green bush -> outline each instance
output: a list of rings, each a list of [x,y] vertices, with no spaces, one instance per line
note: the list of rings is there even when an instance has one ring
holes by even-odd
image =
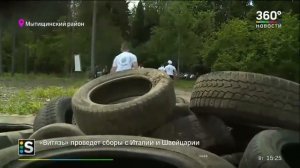
[[[283,15],[282,22],[282,28],[266,29],[255,29],[255,23],[238,19],[234,19],[223,25],[219,31],[206,42],[203,58],[208,65],[211,66],[213,71],[230,70],[255,72],[277,76],[298,82],[299,82],[299,66],[300,62],[299,51],[299,27],[298,16],[288,13]]]

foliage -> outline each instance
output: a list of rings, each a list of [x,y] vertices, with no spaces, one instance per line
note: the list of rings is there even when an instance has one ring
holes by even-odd
[[[161,63],[165,63],[169,59],[173,60],[174,63],[177,64],[178,57],[185,58],[180,60],[185,62],[179,64],[189,64],[196,59],[195,51],[197,44],[198,39],[196,34],[191,30],[194,25],[195,19],[192,12],[188,10],[187,2],[177,2],[170,2],[161,15],[159,19],[159,26],[155,27],[152,31],[152,35],[150,39],[145,45],[146,50],[148,54],[147,58],[157,60],[155,66],[158,67]],[[146,52],[142,53],[137,52],[143,59]],[[146,59],[144,60],[147,62],[150,60]]]
[[[299,39],[298,41],[299,33],[299,24],[296,16],[289,13],[283,15],[282,22],[284,23],[281,29],[265,29],[263,30],[255,29],[252,23],[238,19],[234,19],[223,25],[222,29],[215,34],[211,39],[207,40],[204,57],[206,63],[211,66],[213,71],[227,70],[246,71],[255,72],[277,76],[295,81],[299,81]]]
[[[129,40],[133,46],[132,52],[137,55],[139,63],[146,67],[156,68],[162,64],[166,64],[167,60],[171,59],[180,72],[190,72],[202,74],[209,71],[228,70],[250,71],[278,76],[295,81],[299,81],[299,1],[263,1],[253,0],[253,6],[246,0],[236,1],[230,0],[226,1],[196,0],[185,1],[140,0],[136,8],[129,11],[127,0],[119,1],[97,1],[97,7],[95,63],[101,67],[110,66],[113,59],[119,53],[120,43],[124,40]],[[25,2],[5,1],[0,3],[0,23],[1,39],[0,56],[3,64],[2,69],[6,72],[10,72],[14,69],[20,73],[41,73],[70,74],[74,68],[73,54],[80,54],[83,70],[87,71],[90,66],[92,11],[94,2],[90,1],[57,1]],[[282,28],[276,29],[255,29],[256,10],[266,11],[277,10],[282,11]],[[40,22],[69,21],[85,22],[85,26],[77,28],[57,27],[36,27],[17,29],[16,21],[20,16],[27,20]],[[15,48],[13,44],[14,38],[16,39]]]
[[[70,74],[74,69],[74,61],[73,54],[80,54],[83,68],[85,71],[90,63],[91,25],[92,5],[91,1],[64,1],[60,2],[56,1],[52,1],[28,2],[1,2],[0,13],[0,24],[3,35],[1,39],[2,45],[0,49],[4,72],[10,72],[13,64],[16,72],[53,73],[58,73]],[[113,1],[101,1],[97,2],[97,18],[96,25],[97,31],[96,36],[96,53],[95,64],[103,67],[110,64],[114,56],[119,53],[120,44],[123,39],[129,39],[129,25],[128,17],[129,13],[126,1],[122,0],[117,2]],[[21,17],[27,21],[36,22],[84,22],[84,27],[24,27],[21,29],[17,28],[16,20]],[[13,30],[16,30],[16,49],[14,49],[12,44],[14,35]],[[14,65],[12,59],[16,60]],[[15,56],[11,53],[16,53]]]
[[[133,19],[132,25],[131,38],[133,47],[135,47],[139,44],[145,41],[144,30],[144,6],[142,2],[143,1],[139,1],[138,5],[136,9],[134,20]]]

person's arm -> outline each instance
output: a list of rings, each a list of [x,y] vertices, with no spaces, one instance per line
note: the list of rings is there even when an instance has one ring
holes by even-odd
[[[116,62],[116,57],[113,62],[112,67],[110,71],[110,73],[112,73],[116,72],[117,67]]]
[[[133,60],[132,59],[133,64],[132,67],[133,69],[137,69],[138,67],[138,65],[137,58],[134,54],[132,58]]]
[[[137,69],[138,67],[138,63],[137,62],[133,62],[133,69]]]
[[[112,67],[110,71],[110,73],[112,73],[116,72],[117,67]]]

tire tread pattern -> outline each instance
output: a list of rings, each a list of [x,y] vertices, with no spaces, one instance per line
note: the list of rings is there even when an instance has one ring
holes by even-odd
[[[234,119],[242,119],[259,124],[268,124],[276,126],[281,126],[295,129],[299,129],[299,109],[300,105],[299,96],[299,84],[294,82],[276,77],[260,74],[245,72],[223,71],[206,74],[199,77],[196,82],[191,97],[190,106],[193,111],[198,112],[218,114],[225,118],[234,117]]]

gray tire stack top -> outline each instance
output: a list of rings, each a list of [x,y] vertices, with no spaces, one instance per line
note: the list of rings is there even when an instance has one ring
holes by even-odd
[[[252,139],[249,143],[245,151],[240,163],[239,168],[294,168],[299,167],[300,163],[299,160],[300,138],[299,132],[296,132],[288,130],[278,129],[280,130],[266,130],[259,133],[255,136]]]
[[[47,105],[38,112],[34,121],[33,126],[34,131],[36,131],[45,126],[56,123],[72,123],[73,112],[72,109],[71,101],[71,97],[57,97],[49,102]]]
[[[276,77],[254,73],[244,72],[225,71],[223,72],[215,72],[200,76],[197,80],[193,90],[190,103],[190,107],[195,113],[210,114],[216,115],[221,117],[225,120],[232,122],[257,124],[281,127],[298,130],[299,128],[299,84],[294,82]]]
[[[114,134],[139,135],[151,130],[159,126],[165,122],[171,114],[175,105],[175,94],[173,82],[165,73],[157,70],[144,68],[144,69],[126,71],[108,75],[95,79],[82,86],[75,94],[72,99],[72,104],[76,123],[85,134]]]
[[[220,155],[227,154],[222,157],[239,168],[278,167],[299,167],[300,164],[294,153],[299,152],[299,132],[279,129],[279,127],[295,130],[299,129],[300,106],[299,95],[299,84],[291,81],[272,76],[247,72],[228,71],[214,72],[200,76],[193,87],[190,103],[183,98],[175,96],[173,81],[164,73],[155,69],[146,69],[131,70],[102,76],[91,81],[82,86],[72,97],[64,97],[53,100],[42,110],[37,115],[34,126],[35,133],[30,137],[38,139],[57,138],[64,140],[71,140],[66,136],[77,136],[75,140],[114,140],[127,141],[132,139],[160,141],[164,140],[173,141],[198,141],[197,148],[191,147],[155,145],[143,145],[104,147],[96,147],[98,152],[108,152],[106,150],[123,153],[123,149],[131,154],[139,153],[141,157],[159,158],[170,163],[189,168],[204,167],[234,167],[221,158],[207,151]],[[258,160],[258,156],[267,157],[277,157],[282,156],[279,161]],[[245,138],[241,138],[243,132],[250,134],[252,129],[252,135]],[[69,147],[65,148],[59,147],[61,151],[69,152]],[[209,157],[204,159],[200,157],[202,153]],[[155,139],[139,136],[143,135],[161,139]],[[56,124],[61,122],[77,124]],[[71,149],[79,151],[81,147]],[[167,154],[170,158],[165,158],[163,154]],[[54,150],[50,146],[47,150]],[[244,142],[237,147],[240,141]],[[49,152],[49,157],[54,155]],[[94,147],[89,149],[96,151]],[[40,151],[46,150],[41,147]],[[271,128],[276,130],[265,130]],[[88,135],[83,137],[79,135]]]

